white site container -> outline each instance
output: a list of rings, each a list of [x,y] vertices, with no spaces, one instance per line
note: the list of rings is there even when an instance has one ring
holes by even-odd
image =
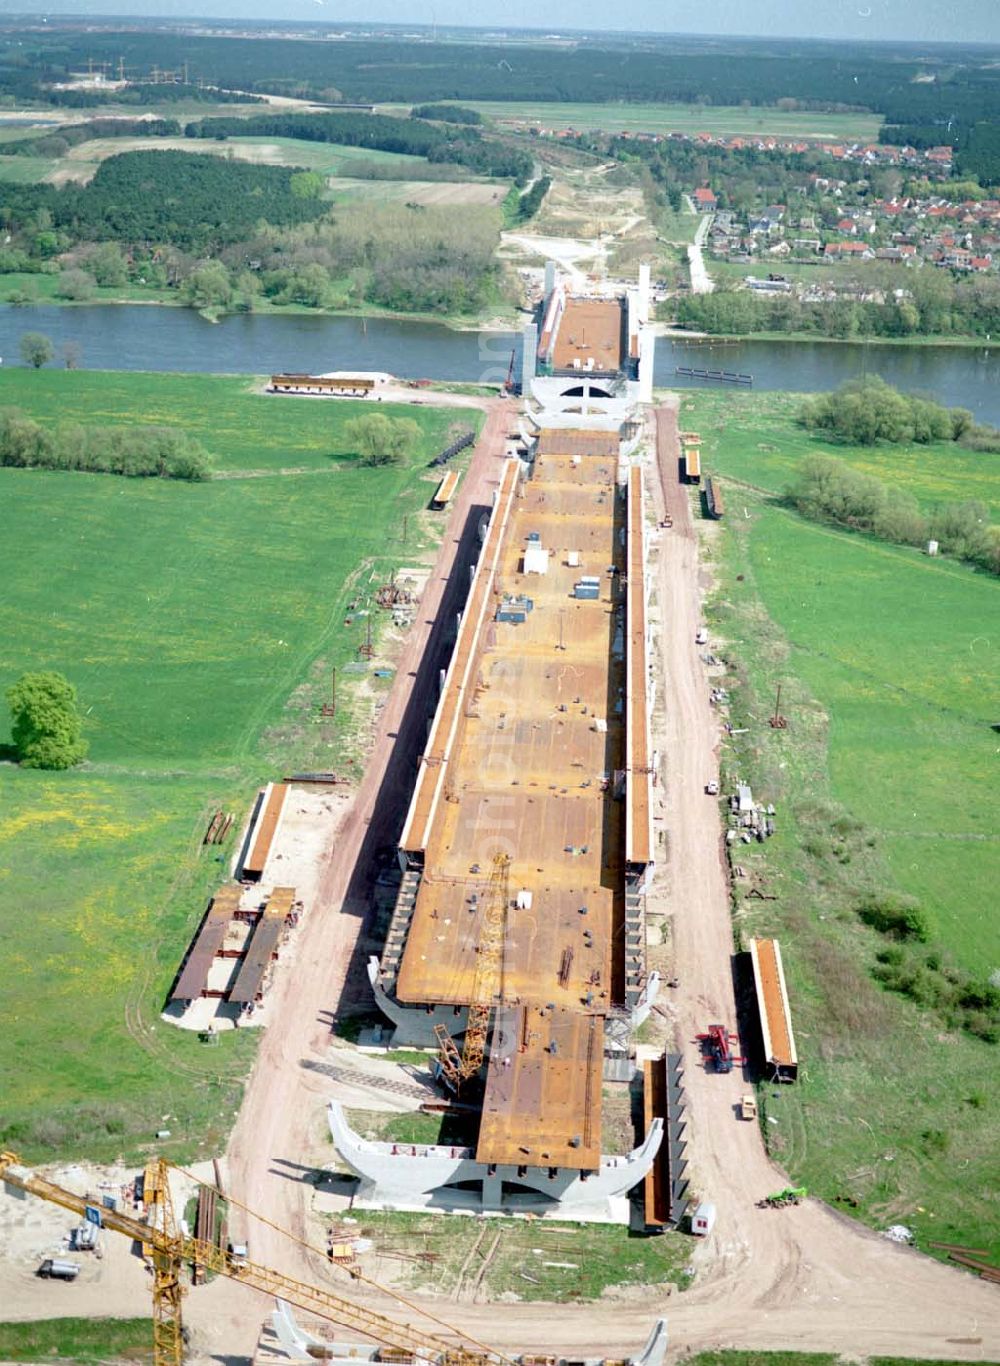
[[[567,551],[566,562],[567,567],[578,568],[580,564],[580,552],[573,550]]]
[[[546,574],[548,569],[549,551],[536,543],[531,543],[526,547],[524,555],[524,574]]]
[[[714,1226],[716,1218],[716,1207],[712,1203],[702,1202],[695,1209],[691,1217],[691,1232],[696,1236],[707,1236]]]

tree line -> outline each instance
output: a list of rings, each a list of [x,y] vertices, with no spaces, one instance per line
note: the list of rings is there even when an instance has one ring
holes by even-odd
[[[513,179],[523,185],[531,175],[533,160],[529,153],[494,139],[486,138],[474,127],[446,127],[416,119],[404,119],[383,115],[358,112],[320,114],[280,114],[256,115],[250,118],[212,118],[190,123],[185,128],[185,135],[192,138],[265,137],[283,137],[315,142],[368,148],[387,152],[425,157],[431,163],[448,163],[460,165],[477,174]]]
[[[4,155],[59,158],[72,148],[92,140],[130,137],[179,137],[182,132],[181,124],[175,119],[124,119],[98,119],[75,125],[64,125],[35,137],[19,139],[4,146]]]
[[[912,495],[825,453],[807,457],[786,496],[804,517],[862,532],[893,543],[919,547],[935,539],[943,552],[1000,575],[1000,533],[991,523],[988,507],[978,500],[943,501],[925,513]],[[797,419],[807,430],[820,431],[849,445],[958,442],[974,429],[971,414],[965,409],[950,409],[926,399],[900,393],[878,377],[848,382],[832,393],[814,397],[804,404]]]
[[[925,514],[911,495],[859,471],[833,456],[813,455],[804,462],[798,480],[789,490],[790,502],[806,518],[866,533],[892,543],[922,547],[931,539],[937,541],[942,552],[967,561],[996,574],[1000,574],[1000,541],[990,522],[987,506],[978,500],[943,502]]]
[[[210,458],[200,443],[185,433],[157,426],[101,427],[64,422],[48,428],[14,408],[0,408],[0,466],[16,468],[80,471],[127,476],[203,481],[210,476]]]
[[[459,105],[437,103],[439,104],[425,104],[414,106],[409,113],[412,118],[466,125],[481,125],[483,121],[482,115],[474,109]]]
[[[929,266],[914,270],[874,265],[869,269],[858,267],[836,275],[841,298],[811,301],[784,294],[759,293],[725,284],[707,295],[687,295],[672,301],[677,325],[716,334],[743,336],[759,333],[782,333],[816,335],[846,340],[860,338],[904,338],[910,336],[984,336],[996,333],[1000,316],[1000,278],[994,275],[973,275],[956,278],[951,272]],[[817,266],[816,284],[821,285],[830,279]],[[873,294],[877,297],[850,297]]]

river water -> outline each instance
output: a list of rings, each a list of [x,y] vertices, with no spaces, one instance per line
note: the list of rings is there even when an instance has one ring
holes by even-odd
[[[384,370],[407,379],[495,382],[506,377],[516,337],[510,333],[459,332],[438,324],[396,319],[298,315],[233,315],[211,325],[191,310],[149,305],[0,307],[0,354],[8,364],[19,363],[19,339],[26,331],[41,331],[57,345],[76,343],[82,368],[257,374],[275,371]],[[703,387],[705,382],[675,376],[677,365],[751,373],[757,390],[823,391],[864,373],[876,373],[904,391],[930,394],[948,405],[970,408],[978,420],[1000,425],[1000,347],[982,348],[764,341],[700,343],[657,338],[655,380],[660,387]]]

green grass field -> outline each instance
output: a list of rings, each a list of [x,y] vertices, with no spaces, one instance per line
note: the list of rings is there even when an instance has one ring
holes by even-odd
[[[886,482],[907,489],[926,508],[939,501],[979,498],[993,508],[995,517],[1000,518],[1000,458],[970,451],[952,443],[907,446],[845,447],[797,425],[795,419],[807,396],[775,393],[739,394],[705,391],[684,398],[684,422],[702,435],[704,467],[771,493],[781,493],[793,481],[799,463],[810,454],[830,454]]]
[[[863,114],[829,114],[758,107],[718,107],[683,104],[602,104],[539,102],[483,102],[469,101],[469,105],[491,120],[500,123],[516,122],[560,129],[571,127],[581,131],[593,130],[662,133],[672,132],[819,138],[831,141],[876,141],[881,122],[879,116]]]
[[[26,156],[0,156],[0,181],[10,183],[38,183],[44,180],[59,163],[54,159]]]
[[[984,1079],[997,1069],[997,1048],[944,1025],[940,1017],[880,988],[870,974],[884,939],[862,925],[855,910],[865,894],[893,889],[917,896],[933,920],[930,949],[981,977],[1000,965],[1000,937],[992,911],[998,843],[993,816],[996,738],[990,727],[1000,713],[1000,640],[987,624],[996,618],[1000,583],[959,565],[806,522],[769,497],[787,481],[800,433],[783,423],[798,401],[778,396],[697,396],[684,404],[682,423],[706,436],[702,466],[745,484],[729,493],[729,518],[706,545],[719,585],[708,610],[732,666],[733,724],[748,731],[724,750],[723,768],[751,781],[758,795],[777,804],[778,836],[761,848],[740,849],[748,880],[737,885],[736,931],[781,936],[802,1066],[797,1087],[764,1091],[765,1132],[774,1155],[813,1192],[879,1227],[898,1220],[914,1228],[923,1247],[935,1239],[1000,1250],[1000,1214],[988,1171],[991,1132],[1000,1121],[1000,1099]],[[964,493],[961,471],[922,470],[914,451],[893,476],[925,500]],[[788,731],[774,732],[764,724],[780,680]],[[898,452],[888,449],[856,453],[875,464],[884,479]],[[984,498],[996,458],[961,454],[979,464]],[[769,903],[746,899],[751,884],[778,898]]]
[[[121,1319],[64,1317],[25,1323],[0,1323],[0,1357],[5,1361],[23,1363],[46,1362],[100,1363],[120,1360],[152,1362],[152,1322],[150,1318]]]
[[[76,683],[92,752],[84,769],[51,776],[0,765],[0,940],[10,972],[0,1069],[18,1076],[0,1100],[0,1135],[30,1157],[58,1153],[105,1159],[142,1148],[160,1126],[173,1130],[167,1155],[186,1158],[221,1141],[230,1124],[254,1046],[249,1031],[228,1035],[209,1057],[193,1035],[160,1025],[158,1012],[191,932],[223,870],[200,842],[207,815],[218,806],[244,813],[256,783],[288,768],[362,762],[343,726],[314,725],[307,680],[355,657],[362,627],[344,627],[344,608],[361,584],[420,554],[428,536],[426,461],[445,444],[454,413],[406,407],[422,428],[419,450],[403,468],[361,469],[345,447],[342,423],[365,405],[312,403],[259,395],[241,379],[13,370],[0,374],[0,399],[35,416],[182,425],[206,443],[223,477],[201,485],[41,471],[0,470],[5,535],[0,550],[0,689],[27,669],[56,667]],[[408,515],[408,543],[399,539],[403,514]]]
[[[768,610],[792,646],[791,666],[830,714],[830,779],[834,798],[877,834],[897,883],[925,903],[953,955],[969,969],[1000,968],[1000,921],[993,912],[993,888],[1000,852],[993,807],[997,741],[990,724],[1000,715],[1000,636],[988,628],[1000,609],[1000,583],[955,564],[930,561],[912,551],[864,540],[776,512],[761,516],[749,548],[755,579]]]
[[[217,145],[223,150],[230,146],[246,150],[251,159],[255,159],[254,148],[277,149],[279,154],[275,159],[285,164],[302,166],[325,175],[350,175],[352,163],[361,162],[389,165],[405,165],[413,168],[413,179],[420,179],[419,171],[428,164],[424,157],[351,146],[322,143],[293,138],[235,137]],[[196,143],[194,150],[204,149]]]

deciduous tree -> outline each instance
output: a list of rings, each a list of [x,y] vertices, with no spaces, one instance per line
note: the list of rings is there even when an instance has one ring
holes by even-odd
[[[23,767],[45,769],[67,769],[81,762],[87,752],[87,743],[82,737],[82,726],[77,704],[77,690],[63,675],[54,671],[27,672],[7,690],[6,696],[12,719],[12,739]]]
[[[31,332],[22,335],[20,342],[20,350],[22,358],[26,364],[34,368],[40,368],[53,358],[54,348],[52,341],[46,336],[39,333]]]

